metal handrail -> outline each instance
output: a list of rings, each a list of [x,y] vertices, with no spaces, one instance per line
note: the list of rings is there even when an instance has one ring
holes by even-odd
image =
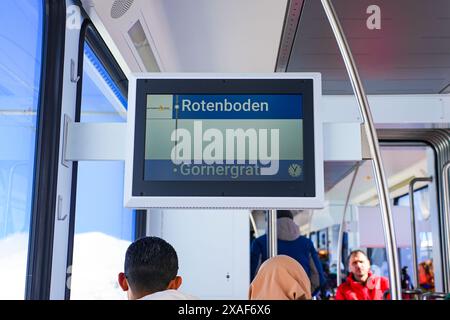
[[[408,290],[404,289],[403,291],[402,289],[402,293],[407,294],[423,294],[423,291],[419,289],[414,289]]]
[[[423,291],[419,289],[414,289],[410,290],[406,289],[404,289],[401,291],[403,296],[405,294],[412,295],[416,295],[419,299],[417,300],[420,300],[423,294]],[[387,300],[388,295],[391,293],[390,289],[387,289],[383,294],[383,300]]]
[[[412,179],[409,184],[409,193],[410,209],[411,231],[411,249],[412,253],[413,273],[413,277],[415,282],[415,286],[418,287],[420,282],[419,279],[418,271],[417,248],[416,229],[415,216],[414,193],[414,185],[418,182],[431,182],[433,181],[432,177],[418,177]]]
[[[348,43],[334,8],[330,0],[321,0],[324,9],[335,37],[347,70],[358,104],[364,123],[363,123],[371,154],[378,197],[381,209],[389,271],[390,285],[392,289],[392,296],[393,300],[401,300],[401,289],[400,272],[396,238],[394,230],[392,213],[390,205],[389,192],[382,161],[378,139],[367,97]]]
[[[447,162],[443,167],[443,197],[444,201],[443,222],[444,232],[446,233],[445,238],[445,249],[446,255],[447,259],[450,255],[450,201],[449,182],[450,166],[450,162]],[[450,291],[450,271],[449,264],[448,262],[443,265],[448,267],[444,270],[446,277],[446,286],[445,290]]]
[[[346,200],[342,217],[341,225],[340,225],[338,238],[337,249],[337,264],[336,262],[337,270],[337,287],[339,287],[341,283],[341,269],[342,253],[344,225],[345,223],[346,213],[355,181],[360,167],[360,163],[358,162],[353,176],[352,179],[346,199]]]
[[[403,290],[402,289],[402,294],[412,295],[417,296],[417,299],[415,300],[420,300],[422,296],[423,292],[423,291],[419,289],[405,290],[407,289]]]
[[[422,300],[433,300],[428,298],[430,298],[445,299],[448,295],[447,293],[437,292],[425,292],[427,293],[423,293],[421,297]]]

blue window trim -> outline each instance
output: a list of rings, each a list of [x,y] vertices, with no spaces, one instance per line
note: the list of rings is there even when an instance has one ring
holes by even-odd
[[[118,87],[109,74],[88,43],[86,41],[84,48],[84,52],[86,56],[96,69],[117,98],[118,98],[125,110],[127,110],[127,98],[123,96]]]

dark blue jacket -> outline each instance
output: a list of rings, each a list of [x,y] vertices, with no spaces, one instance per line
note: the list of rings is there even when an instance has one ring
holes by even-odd
[[[313,260],[320,277],[320,287],[324,286],[326,282],[322,266],[317,253],[311,240],[303,236],[299,236],[297,239],[292,241],[278,240],[278,254],[287,255],[298,261],[302,266],[310,278],[311,274],[309,260],[310,255]],[[261,258],[261,263],[267,260],[267,236],[263,235],[253,241],[251,247],[251,281],[255,277],[260,258]]]

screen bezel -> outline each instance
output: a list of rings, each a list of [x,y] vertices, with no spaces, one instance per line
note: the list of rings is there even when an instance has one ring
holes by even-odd
[[[307,197],[311,198],[316,197],[316,172],[315,143],[314,86],[313,79],[260,79],[256,78],[246,79],[225,78],[209,79],[198,79],[149,78],[145,79],[136,79],[134,126],[134,139],[132,185],[132,197],[250,197],[262,198],[269,197]],[[303,133],[304,177],[303,181],[196,181],[150,181],[144,180],[146,117],[146,100],[148,94],[301,94],[303,98]]]

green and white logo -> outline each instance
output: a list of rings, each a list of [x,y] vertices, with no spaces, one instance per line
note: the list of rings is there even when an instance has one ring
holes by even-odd
[[[300,176],[302,172],[302,168],[299,164],[295,164],[295,163],[290,165],[288,171],[290,176],[295,178]]]

